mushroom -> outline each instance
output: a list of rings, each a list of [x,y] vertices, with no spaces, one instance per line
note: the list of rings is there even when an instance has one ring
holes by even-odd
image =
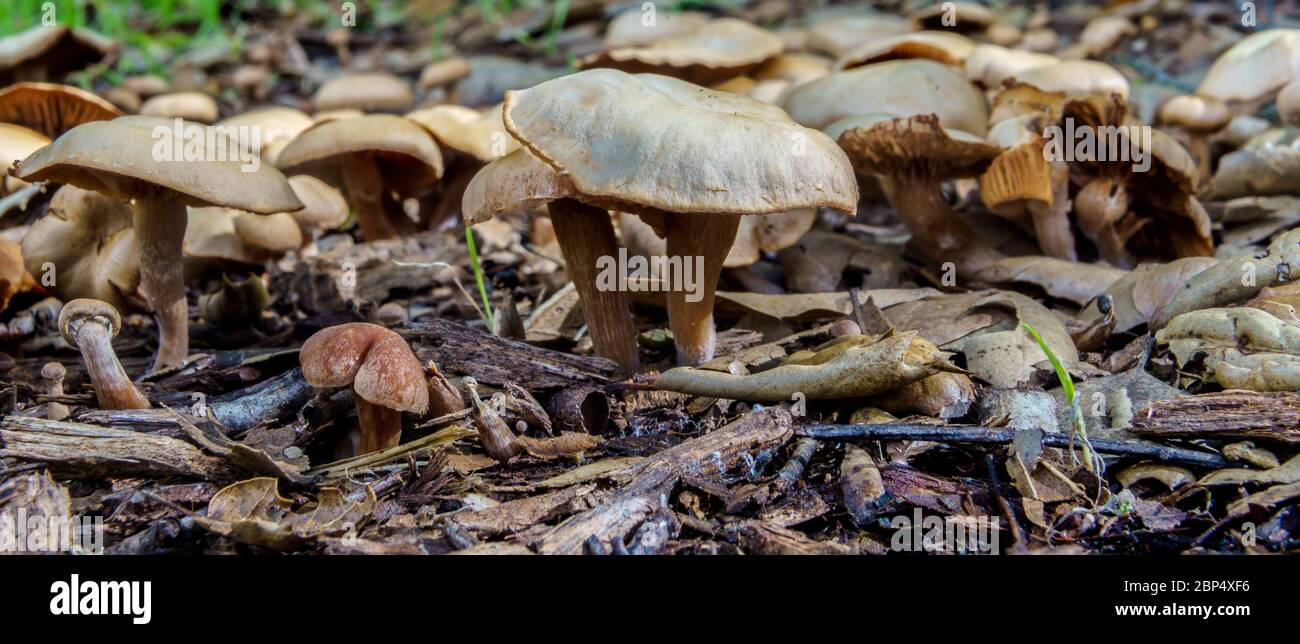
[[[52,139],[56,138],[68,130],[83,123],[116,118],[123,114],[110,103],[95,95],[75,87],[48,83],[32,82],[20,82],[0,90],[0,122],[16,124],[35,130]]]
[[[985,136],[988,124],[983,95],[961,73],[950,66],[927,60],[902,60],[881,63],[830,74],[792,88],[784,100],[784,108],[797,122],[807,127],[823,129],[836,121],[858,114],[883,113],[902,117],[923,114],[936,114],[944,126],[979,136]]]
[[[172,129],[149,127],[126,119],[146,119],[150,117],[128,117],[82,124],[20,162],[12,172],[22,180],[47,180],[93,190],[119,199],[133,201],[133,225],[139,246],[142,290],[159,323],[159,348],[153,368],[157,370],[180,364],[188,354],[187,310],[181,256],[187,218],[185,206],[219,205],[259,213],[288,212],[302,207],[283,175],[265,163],[252,170],[238,158],[237,150],[215,149],[230,142],[201,125],[179,123],[182,135],[178,141]]]
[[[1300,78],[1291,82],[1282,88],[1276,98],[1276,105],[1280,120],[1285,124],[1294,127],[1300,127]]]
[[[251,129],[255,127],[261,138],[256,143],[262,159],[269,163],[274,164],[283,148],[314,123],[311,117],[296,109],[285,107],[270,107],[247,112],[230,117],[217,123],[217,127],[236,128],[245,127]]]
[[[1300,30],[1269,29],[1254,33],[1240,40],[1220,56],[1209,69],[1195,93],[1199,96],[1216,99],[1225,103],[1252,103],[1265,99],[1295,78],[1300,71],[1297,66],[1300,61]]]
[[[289,213],[296,222],[301,230],[303,245],[308,245],[323,232],[339,227],[346,221],[349,211],[346,199],[338,190],[309,175],[296,175],[287,179],[294,193],[304,205],[303,209]]]
[[[313,103],[317,111],[328,111],[348,109],[355,109],[367,112],[404,112],[410,109],[415,100],[409,85],[405,80],[391,74],[375,72],[344,75],[324,83],[314,96]]]
[[[40,133],[25,127],[0,122],[0,166],[7,170],[17,161],[50,144],[51,140]],[[12,176],[4,176],[0,182],[0,195],[11,193],[23,187],[28,184]]]
[[[784,51],[784,42],[773,33],[742,20],[731,18],[720,18],[708,22],[692,31],[659,40],[644,46],[622,47],[607,50],[588,57],[582,61],[582,68],[612,68],[631,73],[653,73],[667,75],[702,84],[713,83],[744,74]]]
[[[1033,113],[1004,120],[994,125],[986,139],[1004,149],[980,178],[980,195],[985,205],[994,213],[1011,218],[1033,233],[1046,256],[1073,261],[1077,258],[1074,237],[1069,216],[1069,169],[1063,161],[1051,160],[1043,153],[1046,142],[1041,135],[1041,118]]]
[[[838,58],[865,44],[882,38],[906,33],[912,30],[908,20],[897,16],[885,14],[871,14],[867,15],[833,16],[821,19],[812,24],[808,30],[806,46],[810,50],[823,53]]]
[[[691,11],[657,14],[653,22],[647,25],[645,19],[646,14],[637,9],[630,9],[619,14],[609,21],[604,37],[604,47],[610,49],[646,46],[665,39],[690,33],[707,24],[713,18],[707,13]]]
[[[188,209],[188,222],[183,244],[183,251],[188,267],[202,266],[209,262],[257,265],[281,257],[288,252],[302,247],[304,236],[298,223],[289,212],[260,215],[226,207],[194,207]]]
[[[66,375],[66,369],[60,362],[49,362],[42,366],[41,377],[46,396],[64,396],[63,381]],[[51,401],[47,403],[47,419],[57,421],[67,418],[70,412],[65,404]]]
[[[145,101],[139,109],[139,114],[147,116],[156,116],[168,118],[177,118],[207,124],[217,121],[219,117],[219,109],[215,99],[203,93],[194,91],[188,91],[155,96]]]
[[[22,240],[22,250],[27,269],[35,275],[45,275],[51,266],[56,271],[48,289],[63,300],[86,298],[104,301],[118,309],[140,308],[143,304],[138,293],[140,281],[139,253],[133,228],[131,206],[125,202],[71,185],[60,187],[51,199],[46,216],[36,220]]]
[[[754,79],[760,82],[779,80],[788,82],[792,86],[824,76],[831,72],[833,61],[815,54],[801,53],[783,53],[769,60],[754,71]]]
[[[890,60],[911,59],[926,59],[949,65],[961,66],[975,48],[975,41],[956,33],[941,31],[923,31],[894,36],[868,43],[840,58],[836,63],[836,68],[841,70],[854,68]]]
[[[416,85],[423,91],[428,91],[454,83],[468,76],[470,72],[469,63],[463,57],[451,57],[434,62],[423,68]]]
[[[421,209],[423,229],[438,229],[442,224],[458,215],[464,191],[472,177],[487,163],[519,149],[519,143],[507,133],[504,127],[501,104],[481,111],[456,105],[440,105],[408,113],[406,117],[428,130],[445,149],[450,149],[441,191],[433,196],[437,203]]]
[[[300,353],[300,362],[305,380],[314,387],[333,388],[350,386],[358,415],[358,425],[349,435],[348,442],[354,455],[391,448],[399,443],[402,426],[400,412],[423,414],[429,406],[429,385],[425,380],[423,368],[403,338],[391,330],[370,323],[349,323],[324,329],[314,334],[304,343]]]
[[[1070,57],[1082,58],[1091,57],[1099,57],[1112,48],[1123,38],[1134,36],[1139,31],[1128,17],[1117,15],[1103,15],[1089,21],[1080,34],[1078,43],[1071,48]]]
[[[104,59],[116,50],[116,46],[112,41],[90,31],[62,26],[37,25],[25,31],[0,39],[0,85],[6,85],[16,81],[45,81],[58,78],[70,72],[77,71]]]
[[[1001,86],[1004,79],[1031,69],[1056,64],[1060,60],[1051,55],[1016,49],[1009,49],[989,44],[980,44],[973,49],[965,59],[964,68],[967,78],[987,88],[996,88]]]
[[[630,75],[614,70],[589,70],[506,95],[505,127],[526,148],[487,165],[468,186],[462,209],[470,224],[532,205],[547,204],[568,272],[580,295],[597,352],[630,370],[638,363],[633,331],[623,293],[597,278],[619,253],[607,208],[637,214],[664,233],[669,257],[702,263],[694,296],[680,288],[667,292],[669,318],[681,363],[697,364],[712,359],[715,337],[712,313],[715,285],[743,214],[766,214],[823,206],[850,213],[857,209],[857,186],[846,157],[825,135],[796,125],[781,109],[739,96],[709,90],[675,79],[654,75]],[[653,151],[653,163],[649,162],[633,152]]]
[[[953,212],[941,189],[944,180],[978,176],[1000,152],[999,148],[969,133],[945,129],[937,116],[930,114],[899,118],[886,114],[853,117],[829,126],[825,131],[838,139],[859,173],[877,176],[890,203],[912,233],[916,248],[937,269],[940,263],[953,262],[959,272],[970,276],[1002,257],[999,252],[981,242],[972,229]]]
[[[21,248],[19,243],[6,238],[0,238],[0,312],[7,308],[12,297],[19,294],[30,291],[36,288],[37,284],[32,276],[25,268]]]
[[[740,268],[754,264],[762,257],[762,253],[779,251],[796,243],[815,223],[817,213],[815,209],[802,209],[788,212],[763,215],[746,215],[741,217],[735,239],[723,262],[723,268]],[[666,244],[653,227],[639,217],[625,213],[615,213],[621,239],[631,254],[649,258],[667,255]]]
[[[131,91],[141,98],[145,99],[172,91],[171,87],[167,80],[159,76],[151,74],[128,76],[123,80],[122,87]]]
[[[363,238],[368,241],[395,238],[399,233],[413,231],[414,223],[402,213],[389,214],[390,193],[410,194],[434,184],[443,175],[443,161],[435,140],[427,131],[412,121],[393,115],[368,115],[319,124],[305,131],[282,151],[277,159],[277,166],[289,174],[310,174],[333,185],[344,184],[359,221]]]
[[[977,34],[983,32],[997,22],[997,16],[988,8],[979,4],[968,2],[941,2],[925,7],[910,14],[909,18],[917,29],[949,30],[965,34]]]
[[[1105,63],[1089,60],[1066,60],[1050,65],[1030,68],[1011,75],[1008,80],[1031,85],[1045,92],[1079,92],[1101,94],[1116,94],[1127,101],[1130,90],[1128,81],[1121,73]]]
[[[1232,114],[1224,103],[1215,99],[1192,95],[1179,95],[1171,98],[1162,105],[1158,113],[1159,122],[1179,128],[1186,132],[1191,153],[1197,162],[1198,175],[1201,182],[1209,179],[1211,172],[1211,153],[1206,138],[1224,128],[1231,120]]]
[[[103,409],[147,409],[151,405],[130,380],[122,368],[112,347],[112,340],[121,329],[121,320],[118,311],[106,302],[90,299],[74,299],[64,305],[59,315],[58,324],[62,336],[71,346],[80,350],[85,368],[95,388],[99,406]]]

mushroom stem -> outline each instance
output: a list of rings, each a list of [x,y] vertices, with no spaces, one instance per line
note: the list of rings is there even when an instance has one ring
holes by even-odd
[[[1052,172],[1053,203],[1049,206],[1040,201],[1034,200],[1029,203],[1028,210],[1031,215],[1035,234],[1041,248],[1047,256],[1070,261],[1077,261],[1076,245],[1069,216],[1070,210],[1068,168],[1064,163],[1053,163]]]
[[[1211,152],[1205,135],[1200,133],[1193,132],[1188,134],[1189,151],[1196,161],[1197,167],[1198,185],[1203,185],[1212,177],[1211,158]]]
[[[680,258],[683,273],[680,282],[676,279],[669,279],[667,297],[668,317],[676,346],[678,363],[686,365],[697,365],[713,359],[716,342],[716,334],[713,318],[715,291],[724,261],[735,239],[740,221],[739,215],[693,215],[669,214],[666,218],[666,250],[670,264],[674,258]],[[703,270],[689,284],[686,278],[701,266]]]
[[[393,447],[399,444],[402,426],[400,411],[368,402],[354,392],[353,396],[358,415],[358,425],[352,438],[357,451],[355,455],[365,454]]]
[[[602,289],[598,285],[598,260],[603,257],[612,259],[618,256],[618,247],[610,215],[607,211],[570,199],[562,199],[550,202],[548,209],[569,276],[578,291],[596,353],[617,362],[623,370],[630,372],[640,366],[632,318],[628,306],[625,293],[615,288]]]
[[[1127,237],[1116,227],[1119,220],[1127,213],[1130,202],[1128,191],[1122,182],[1109,177],[1097,177],[1083,187],[1075,197],[1075,210],[1080,229],[1096,246],[1102,259],[1119,268],[1130,268],[1136,263],[1133,254],[1126,249]]]
[[[355,210],[364,240],[369,241],[398,238],[398,231],[388,217],[383,201],[383,179],[373,156],[359,153],[345,156],[342,162],[342,172],[351,202]]]
[[[52,396],[60,396],[64,395],[63,382],[67,370],[58,362],[51,362],[44,365],[41,374],[45,387],[46,394]],[[62,420],[68,417],[70,411],[66,405],[56,402],[48,402],[47,407],[47,419],[52,420]]]
[[[188,311],[183,280],[182,261],[183,244],[188,218],[185,206],[173,200],[163,198],[159,199],[137,199],[134,208],[134,228],[139,244],[141,288],[157,319],[159,338],[159,347],[152,370],[156,371],[181,364],[188,355]]]
[[[941,180],[932,177],[899,175],[882,179],[882,186],[891,204],[911,233],[916,248],[929,260],[943,263],[952,262],[960,274],[973,275],[1003,257],[1001,253],[982,242],[973,230],[955,213],[942,192]]]
[[[127,376],[120,364],[111,345],[112,333],[109,327],[99,318],[90,317],[81,322],[75,333],[76,344],[82,354],[85,367],[95,387],[97,398],[102,409],[150,409],[150,403],[139,391]]]

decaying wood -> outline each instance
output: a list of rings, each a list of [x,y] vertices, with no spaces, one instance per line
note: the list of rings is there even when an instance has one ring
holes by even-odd
[[[848,444],[840,468],[840,488],[843,504],[851,519],[858,525],[863,526],[874,520],[876,513],[886,494],[884,483],[879,469],[870,453],[866,449]]]
[[[45,463],[56,476],[77,479],[179,476],[204,480],[227,480],[231,475],[230,469],[222,459],[207,455],[191,444],[169,437],[101,427],[88,424],[8,415],[0,425],[0,456]]]
[[[491,335],[448,320],[432,319],[414,328],[401,331],[404,336],[415,342],[418,357],[422,360],[433,359],[444,370],[474,377],[478,381],[500,387],[511,381],[529,390],[554,390],[580,384],[608,383],[616,368],[612,361],[597,357],[585,357],[546,349]]]
[[[762,521],[743,521],[734,528],[741,546],[748,552],[754,554],[789,555],[821,555],[850,554],[852,551],[850,547],[840,543],[814,540],[799,532]]]
[[[1238,390],[1149,402],[1147,406],[1135,410],[1131,429],[1133,433],[1158,438],[1266,439],[1291,443],[1300,443],[1300,394],[1290,392],[1260,393]]]
[[[537,550],[547,554],[580,554],[589,539],[594,537],[601,542],[624,537],[648,517],[666,506],[668,494],[683,475],[708,476],[720,475],[762,451],[779,447],[792,436],[792,418],[787,410],[781,407],[772,407],[751,413],[717,430],[658,453],[639,464],[636,476],[626,485],[612,494],[600,505],[565,521],[543,536]]]
[[[591,483],[580,484],[534,496],[510,501],[479,510],[458,513],[448,518],[448,522],[484,535],[502,535],[520,531],[565,512],[589,509],[591,501],[589,495],[596,491],[596,485]]]

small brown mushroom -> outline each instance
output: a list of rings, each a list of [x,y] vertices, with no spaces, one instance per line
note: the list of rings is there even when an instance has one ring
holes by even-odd
[[[1232,115],[1226,104],[1216,99],[1190,95],[1179,95],[1171,98],[1162,105],[1158,113],[1158,119],[1161,123],[1180,128],[1187,133],[1190,152],[1197,162],[1198,174],[1201,182],[1208,180],[1211,174],[1211,152],[1206,138],[1224,128],[1231,121]]]
[[[58,79],[64,75],[101,61],[115,52],[117,47],[111,40],[89,31],[61,26],[37,25],[25,31],[0,39],[0,86],[17,81],[44,81]]]
[[[1282,29],[1267,29],[1252,34],[1240,40],[1220,56],[1209,69],[1196,91],[1199,96],[1216,99],[1225,103],[1252,103],[1265,99],[1295,78],[1297,61],[1300,57],[1300,30]]]
[[[582,63],[583,68],[612,68],[631,73],[653,73],[667,75],[702,84],[708,84],[742,75],[782,52],[784,48],[784,42],[773,33],[742,20],[731,18],[720,18],[708,22],[691,31],[659,40],[647,45],[615,48],[587,57]]]
[[[429,386],[425,379],[423,368],[403,338],[393,331],[368,323],[349,323],[324,329],[311,336],[304,344],[299,355],[305,380],[312,386],[330,388],[351,386],[358,415],[358,426],[347,438],[352,454],[357,455],[394,447],[399,443],[402,426],[400,412],[425,413],[429,406]]]
[[[236,115],[218,122],[216,126],[256,128],[261,137],[256,143],[259,147],[259,153],[266,162],[274,164],[280,151],[299,135],[314,124],[313,119],[302,111],[286,107],[271,107],[255,110]]]
[[[0,122],[16,124],[35,130],[52,139],[80,124],[93,121],[108,120],[119,117],[123,114],[110,103],[95,95],[75,87],[50,83],[21,82],[0,90]]]
[[[215,100],[206,94],[194,91],[188,91],[169,94],[158,95],[147,100],[140,107],[139,114],[147,116],[157,116],[167,118],[178,118],[190,121],[207,124],[213,123],[219,119],[219,109]]]
[[[130,380],[122,368],[112,347],[112,340],[121,329],[121,319],[117,310],[105,302],[89,299],[76,299],[65,303],[59,316],[58,325],[63,338],[72,346],[81,351],[84,366],[95,388],[100,407],[104,409],[147,409],[151,405]]]
[[[60,362],[50,362],[43,365],[41,372],[42,381],[46,394],[50,396],[64,396],[63,382],[66,375],[66,369]],[[65,404],[51,401],[47,403],[47,419],[56,421],[66,419],[70,412]]]
[[[435,62],[428,65],[422,70],[418,80],[417,85],[422,91],[426,91],[445,86],[460,80],[468,76],[470,72],[469,63],[462,57],[450,57]]]
[[[344,75],[327,82],[320,87],[313,99],[313,103],[318,111],[328,111],[348,109],[356,109],[365,112],[405,112],[411,108],[415,100],[410,87],[405,80],[391,74],[375,72]]]

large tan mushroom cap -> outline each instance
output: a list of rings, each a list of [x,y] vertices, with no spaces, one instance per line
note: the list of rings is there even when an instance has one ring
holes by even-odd
[[[386,73],[362,73],[343,76],[327,82],[320,87],[313,99],[313,103],[318,111],[326,111],[348,109],[356,109],[369,112],[373,111],[388,112],[404,112],[410,109],[414,101],[414,96],[408,83],[399,77]]]
[[[1061,61],[1055,57],[1050,55],[1017,49],[1011,49],[989,44],[982,44],[975,47],[966,58],[964,68],[968,79],[989,88],[1000,86],[1005,79],[1025,71],[1054,64]]]
[[[443,172],[442,156],[432,135],[419,125],[402,117],[390,115],[368,115],[359,117],[321,123],[305,131],[281,152],[277,160],[278,167],[292,174],[311,174],[333,185],[340,185],[342,181],[334,180],[344,156],[354,154],[373,154],[386,184],[399,193],[410,192],[431,184],[441,177]]]
[[[1300,127],[1300,78],[1282,88],[1276,99],[1276,105],[1279,117],[1283,123],[1294,127]]]
[[[784,44],[780,37],[771,32],[738,19],[722,18],[710,22],[690,32],[656,41],[649,45],[638,47],[615,48],[591,56],[583,61],[583,68],[612,68],[631,73],[658,73],[706,84],[740,75],[782,52]]]
[[[825,53],[838,58],[861,46],[879,39],[906,33],[912,29],[907,20],[897,16],[882,14],[860,16],[843,16],[829,17],[818,21],[808,29],[807,40],[807,47],[811,50]]]
[[[933,4],[918,10],[908,16],[917,29],[945,29],[963,33],[973,33],[982,32],[997,21],[997,16],[985,6],[979,4],[966,2],[944,2]],[[951,24],[946,23],[950,20]]]
[[[741,217],[735,239],[723,263],[725,268],[736,268],[750,265],[761,259],[762,253],[778,251],[797,243],[816,221],[817,210],[813,209],[803,209],[789,212],[764,215],[748,215]],[[620,213],[616,213],[621,239],[632,253],[648,257],[667,256],[667,242],[656,233],[653,227],[637,216]]]
[[[1300,30],[1270,29],[1250,35],[1233,45],[1215,61],[1197,89],[1196,94],[1217,99],[1225,102],[1252,101],[1266,97],[1290,81],[1300,76]]]
[[[571,180],[586,202],[612,210],[715,214],[760,214],[823,206],[846,212],[857,209],[857,185],[845,154],[826,135],[793,123],[781,109],[748,98],[710,90],[664,76],[630,75],[614,70],[590,70],[543,83],[527,90],[506,94],[505,126],[526,148]]]
[[[1129,93],[1129,83],[1123,75],[1112,67],[1102,62],[1087,60],[1067,60],[1051,65],[1031,68],[1011,75],[1007,78],[1020,83],[1031,85],[1047,92],[1082,92],[1104,94],[1114,93],[1127,100]]]
[[[46,77],[55,78],[100,61],[115,50],[115,45],[111,40],[87,30],[73,29],[63,26],[37,26],[22,32],[0,39],[0,85],[24,78],[23,66],[44,66]],[[35,78],[31,80],[45,80],[42,78]]]
[[[16,124],[38,131],[51,139],[56,138],[68,130],[83,123],[117,118],[123,114],[109,102],[93,94],[75,87],[50,83],[30,82],[20,82],[0,90],[0,122]]]
[[[189,91],[158,95],[147,100],[143,103],[139,111],[140,115],[182,119],[207,124],[215,122],[219,117],[219,109],[215,100],[211,97],[200,92]]]
[[[712,20],[711,16],[703,12],[685,11],[678,13],[656,11],[651,22],[647,13],[638,9],[632,9],[619,14],[609,22],[604,38],[604,44],[607,49],[647,46],[661,40],[686,34],[696,30]]]
[[[1171,98],[1162,105],[1158,115],[1160,122],[1184,128],[1190,132],[1201,133],[1215,132],[1223,128],[1231,121],[1232,115],[1226,104],[1215,99],[1191,95],[1179,95]]]
[[[462,210],[466,223],[473,224],[480,223],[500,215],[531,210],[559,199],[579,197],[580,193],[574,186],[572,181],[559,173],[525,149],[520,149],[487,165],[476,174],[466,188],[462,201]]]
[[[40,133],[22,126],[0,123],[0,163],[6,172],[16,162],[27,157],[36,151],[50,144],[51,140]],[[25,183],[14,177],[4,175],[0,184],[4,189],[0,190],[0,194],[16,189]]]
[[[139,253],[134,233],[131,206],[125,202],[73,186],[63,186],[52,197],[47,215],[34,223],[21,241],[27,269],[37,275],[45,275],[47,262],[54,266],[56,279],[48,289],[62,299],[89,298],[107,302],[120,309],[144,307],[138,292],[140,280]]]
[[[913,59],[927,59],[949,65],[961,65],[976,47],[975,42],[968,38],[959,34],[945,31],[922,31],[889,37],[865,44],[836,61],[836,69],[849,69],[890,60]]]
[[[864,174],[888,175],[903,174],[948,178],[974,177],[980,174],[1001,151],[999,147],[968,133],[942,127],[938,118],[931,114],[863,122],[859,126],[845,129],[838,139],[839,143],[848,153],[858,171]]]
[[[311,336],[302,346],[300,357],[304,378],[313,387],[339,387],[352,386],[356,394],[370,403],[394,410],[422,413],[428,408],[428,387],[420,362],[400,335],[383,327],[365,323],[349,323],[324,329]]]
[[[270,107],[251,111],[227,118],[217,123],[217,127],[241,128],[256,128],[260,136],[260,153],[264,160],[273,164],[285,145],[314,124],[311,117],[296,109],[285,107]]]
[[[20,162],[17,167],[17,176],[26,181],[47,180],[93,190],[125,200],[153,196],[165,191],[175,195],[187,206],[219,205],[260,213],[287,212],[302,207],[283,175],[268,164],[259,164],[255,171],[239,159],[239,149],[217,150],[229,142],[206,126],[183,123],[182,138],[175,137],[171,129],[162,131],[115,121],[86,122]],[[201,150],[201,160],[190,160],[186,149]]]
[[[822,129],[836,121],[855,114],[886,113],[901,116],[936,113],[944,126],[982,136],[986,133],[988,117],[982,93],[961,73],[946,65],[927,60],[903,60],[882,63],[836,73],[794,87],[785,97],[784,107],[796,121],[806,126]]]
[[[483,111],[456,105],[439,105],[408,113],[406,117],[428,130],[441,144],[459,151],[469,153],[481,161],[487,162],[501,157],[518,149],[520,144],[506,132],[503,119],[503,106],[499,105]]]

